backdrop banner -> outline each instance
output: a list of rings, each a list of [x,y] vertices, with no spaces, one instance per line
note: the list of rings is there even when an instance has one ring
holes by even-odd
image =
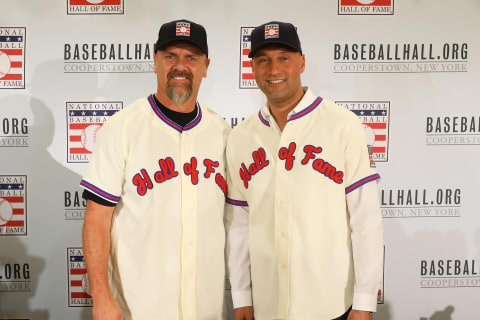
[[[0,319],[91,319],[92,301],[83,253],[81,233],[86,206],[79,183],[90,159],[96,133],[110,117],[134,101],[156,91],[156,77],[153,71],[154,46],[160,26],[165,22],[185,18],[201,24],[207,29],[211,65],[200,89],[199,101],[217,112],[233,127],[261,108],[266,100],[255,84],[249,59],[251,32],[255,26],[274,20],[290,22],[296,26],[307,62],[301,83],[318,95],[354,112],[363,123],[372,147],[372,156],[381,177],[379,188],[384,228],[384,277],[378,296],[378,311],[373,318],[380,320],[424,320],[477,319],[480,312],[480,215],[478,207],[480,184],[480,114],[476,95],[480,88],[480,0],[393,0],[267,1],[79,0],[47,1],[7,0],[0,4]],[[228,319],[234,319],[228,277],[225,282]]]

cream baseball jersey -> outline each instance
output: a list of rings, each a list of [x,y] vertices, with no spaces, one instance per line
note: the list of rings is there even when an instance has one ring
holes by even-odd
[[[382,252],[381,217],[379,207],[373,209],[363,217],[349,215],[348,195],[379,178],[370,160],[366,135],[360,122],[353,113],[306,90],[303,98],[290,115],[284,130],[280,131],[266,107],[240,124],[231,132],[227,146],[227,158],[229,177],[229,188],[227,202],[233,206],[247,207],[248,216],[248,248],[251,272],[253,302],[256,319],[332,319],[341,315],[353,303],[354,281],[360,285],[355,289],[359,303],[376,304],[376,297],[381,275],[381,258]],[[234,300],[248,301],[248,286],[238,286],[245,276],[239,265],[249,257],[235,257],[236,252],[242,251],[229,241],[232,246],[229,255],[230,274]],[[228,209],[227,225],[237,238],[242,222],[241,212]],[[372,225],[375,239],[352,241],[354,232],[363,233],[365,225]],[[355,252],[368,260],[372,255],[373,271],[358,259],[358,268],[354,269],[353,258]]]
[[[80,185],[106,200],[117,203],[113,216],[111,232],[111,247],[109,263],[109,275],[112,294],[119,303],[126,319],[222,319],[224,312],[224,252],[225,234],[223,220],[226,193],[225,166],[225,144],[230,129],[224,120],[204,106],[197,105],[198,111],[197,117],[183,128],[170,121],[155,104],[153,96],[135,102],[111,118],[101,129],[87,170]]]

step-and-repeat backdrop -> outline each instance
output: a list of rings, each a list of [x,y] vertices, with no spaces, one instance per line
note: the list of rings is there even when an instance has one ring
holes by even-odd
[[[183,17],[202,24],[207,28],[211,61],[208,76],[202,84],[199,100],[220,114],[233,127],[264,104],[264,97],[256,87],[248,57],[251,32],[254,26],[273,20],[292,22],[297,27],[306,57],[306,69],[301,80],[317,94],[334,101],[358,115],[367,131],[382,180],[379,185],[384,226],[384,279],[379,291],[377,319],[406,320],[415,319],[476,319],[480,313],[480,207],[480,115],[477,95],[480,89],[480,2],[476,0],[438,0],[222,1],[77,0],[45,1],[11,0],[0,3],[0,319],[91,319],[91,299],[83,256],[81,234],[85,205],[78,184],[91,156],[94,132],[115,113],[133,101],[156,91],[156,78],[153,72],[153,47],[160,24]],[[230,295],[227,278],[226,297]]]

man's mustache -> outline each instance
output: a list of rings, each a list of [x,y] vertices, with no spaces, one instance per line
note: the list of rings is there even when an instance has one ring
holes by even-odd
[[[184,77],[192,81],[194,75],[188,72],[176,71],[172,71],[167,74],[167,77],[169,80],[175,77]]]

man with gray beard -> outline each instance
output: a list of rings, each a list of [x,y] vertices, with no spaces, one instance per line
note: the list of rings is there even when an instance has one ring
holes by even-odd
[[[83,196],[88,200],[83,229],[83,247],[94,305],[93,316],[94,320],[118,319],[224,319],[224,237],[223,214],[226,191],[225,168],[225,144],[230,129],[223,119],[196,101],[202,78],[206,77],[209,63],[206,31],[202,26],[187,20],[177,20],[162,25],[155,47],[154,68],[157,78],[157,92],[135,102],[113,116],[100,130],[98,136],[86,137],[97,141],[87,170],[80,185],[85,189]]]

